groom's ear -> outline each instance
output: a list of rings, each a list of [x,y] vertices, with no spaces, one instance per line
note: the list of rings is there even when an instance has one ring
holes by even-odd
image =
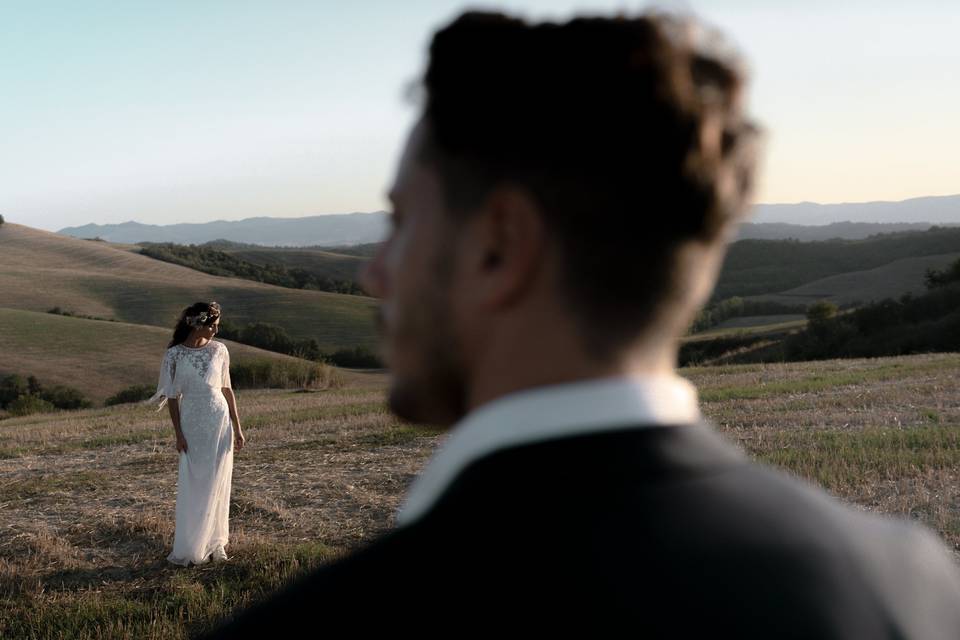
[[[466,282],[464,284],[477,305],[489,311],[511,306],[524,296],[536,283],[541,274],[547,239],[543,216],[538,204],[528,190],[520,186],[507,185],[494,188],[487,196],[482,207],[470,217],[468,238],[462,247]]]

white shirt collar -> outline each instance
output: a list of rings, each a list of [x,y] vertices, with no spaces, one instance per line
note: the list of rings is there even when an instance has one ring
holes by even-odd
[[[701,419],[695,386],[680,376],[672,374],[646,377],[612,377],[538,387],[511,393],[480,406],[454,425],[446,439],[411,486],[404,505],[395,517],[399,526],[410,524],[429,510],[447,487],[468,464],[496,450],[570,435],[590,433],[621,427],[637,428],[661,425],[694,423]]]

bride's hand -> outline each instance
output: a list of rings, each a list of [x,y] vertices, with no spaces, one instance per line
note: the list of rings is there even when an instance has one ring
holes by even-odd
[[[241,430],[237,430],[234,434],[234,441],[237,452],[242,449],[245,443],[245,438]]]
[[[176,448],[178,452],[187,453],[187,443],[185,438],[181,432],[176,435]]]

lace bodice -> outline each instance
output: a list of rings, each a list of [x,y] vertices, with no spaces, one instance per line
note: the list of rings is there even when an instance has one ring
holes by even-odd
[[[212,340],[205,345],[197,348],[188,347],[181,344],[168,348],[161,364],[160,376],[156,393],[149,399],[150,403],[162,398],[157,410],[162,409],[168,398],[177,398],[184,396],[208,395],[215,391],[218,395],[221,388],[231,388],[229,368],[230,364],[229,351],[223,343]]]

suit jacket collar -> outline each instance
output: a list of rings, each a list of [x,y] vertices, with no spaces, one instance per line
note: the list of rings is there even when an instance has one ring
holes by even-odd
[[[676,375],[651,377],[613,377],[539,387],[508,394],[479,407],[454,426],[448,436],[411,487],[405,503],[397,515],[397,524],[408,525],[425,514],[466,466],[497,451],[561,438],[628,429],[639,429],[657,426],[698,423],[702,420],[697,404],[696,390],[691,383]]]

